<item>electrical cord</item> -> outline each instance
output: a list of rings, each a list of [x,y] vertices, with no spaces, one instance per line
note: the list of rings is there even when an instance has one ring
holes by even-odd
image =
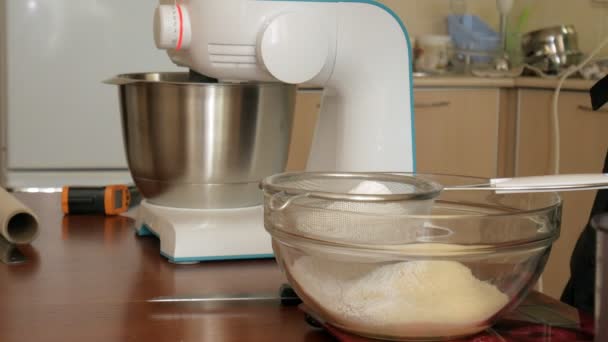
[[[608,45],[608,36],[595,48],[583,62],[566,70],[559,75],[559,81],[553,96],[552,109],[552,119],[553,145],[553,174],[560,174],[561,150],[561,139],[559,115],[559,98],[562,87],[567,78],[578,72],[582,69],[594,59],[596,55],[600,53],[603,48]]]
[[[552,124],[553,146],[553,154],[552,159],[553,163],[552,168],[554,174],[560,174],[561,152],[561,139],[559,115],[559,98],[564,82],[571,76],[582,69],[594,59],[608,43],[608,37],[600,43],[584,61],[576,66],[571,67],[556,76],[552,76],[545,73],[540,69],[528,64],[523,66],[533,71],[543,78],[559,78],[557,86],[552,99],[552,115],[551,120]],[[542,275],[536,285],[537,290],[542,293],[544,290],[544,283]]]

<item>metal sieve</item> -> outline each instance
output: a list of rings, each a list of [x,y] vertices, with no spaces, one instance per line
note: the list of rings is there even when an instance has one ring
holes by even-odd
[[[407,215],[426,215],[430,213],[434,199],[442,192],[442,186],[436,182],[411,175],[380,173],[287,173],[268,177],[260,184],[264,191],[265,205],[265,224],[267,229],[278,229],[288,233],[293,233],[314,239],[320,239],[348,243],[383,244],[401,244],[414,241],[421,222],[407,220]]]
[[[261,186],[265,193],[290,195],[296,197],[304,197],[340,201],[355,201],[372,203],[405,201],[410,200],[427,200],[437,197],[443,189],[440,184],[427,179],[423,179],[410,175],[390,173],[327,173],[303,172],[301,173],[285,173],[271,176],[262,181]],[[390,191],[390,193],[353,193],[352,190],[363,181],[373,182],[382,186]]]

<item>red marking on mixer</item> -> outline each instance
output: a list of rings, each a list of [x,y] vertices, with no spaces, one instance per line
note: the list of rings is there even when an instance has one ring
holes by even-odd
[[[176,3],[177,11],[178,9],[179,21],[179,34],[176,50],[180,50],[182,46],[183,34],[183,16],[181,6],[180,4]]]

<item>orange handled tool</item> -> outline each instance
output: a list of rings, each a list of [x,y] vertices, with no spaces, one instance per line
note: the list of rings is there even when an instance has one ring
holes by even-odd
[[[62,209],[64,214],[77,215],[89,215],[93,214],[112,215],[118,215],[127,211],[133,205],[139,203],[139,196],[135,187],[131,187],[124,185],[112,185],[103,187],[73,187],[67,186],[63,188],[62,195]]]

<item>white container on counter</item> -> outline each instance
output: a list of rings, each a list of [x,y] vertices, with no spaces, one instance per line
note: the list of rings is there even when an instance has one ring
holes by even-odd
[[[446,71],[450,60],[450,56],[452,49],[452,41],[450,36],[444,35],[423,35],[418,37],[417,36],[415,47],[415,70],[419,72],[440,73]]]

